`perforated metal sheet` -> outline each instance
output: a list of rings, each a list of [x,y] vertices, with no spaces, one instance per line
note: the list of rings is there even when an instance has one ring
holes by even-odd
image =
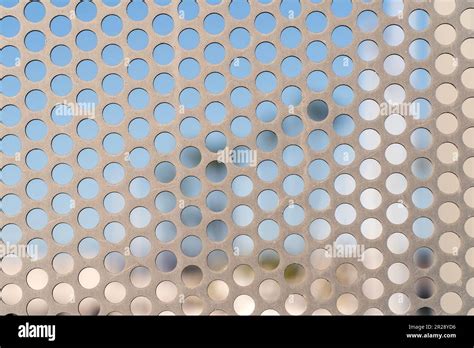
[[[1,237],[4,244],[19,249],[2,253],[0,284],[2,291],[1,313],[34,314],[337,314],[472,314],[474,290],[474,149],[474,68],[474,5],[468,1],[350,1],[341,0],[197,1],[56,1],[36,3],[1,0],[1,163]],[[66,115],[62,103],[74,110]]]

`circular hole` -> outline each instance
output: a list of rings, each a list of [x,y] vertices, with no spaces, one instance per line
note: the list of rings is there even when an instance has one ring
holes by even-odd
[[[358,299],[352,294],[348,293],[345,293],[338,297],[336,304],[337,308],[341,314],[348,315],[354,314],[357,310],[359,305]]]
[[[457,294],[453,292],[447,292],[441,297],[440,302],[441,307],[443,311],[444,311],[448,314],[454,314],[458,313],[461,309],[463,304],[461,297]]]
[[[426,299],[430,298],[433,294],[435,289],[435,286],[433,280],[429,278],[426,277],[418,279],[415,283],[415,290],[416,294],[419,298]]]
[[[308,106],[307,111],[309,117],[314,121],[323,121],[328,116],[328,112],[329,112],[328,106],[324,101],[320,100],[316,100],[311,102]]]
[[[440,268],[439,272],[441,279],[445,282],[449,284],[454,284],[460,281],[462,276],[462,271],[458,264],[457,264],[453,262],[445,262]]]
[[[260,267],[267,271],[271,271],[277,268],[280,262],[280,258],[278,252],[274,250],[270,249],[264,249],[259,255],[259,259],[258,259]]]
[[[313,267],[319,271],[327,269],[331,263],[331,257],[328,257],[328,253],[326,249],[316,249],[311,253],[310,258],[310,262]]]
[[[210,283],[209,284],[207,290],[209,297],[214,301],[225,301],[229,294],[229,288],[227,284],[224,281],[220,280],[215,280]]]
[[[151,280],[151,274],[148,268],[143,266],[138,266],[140,267],[136,267],[131,271],[130,276],[130,280],[133,285],[138,288],[144,288],[148,286],[150,284]]]
[[[402,293],[395,293],[390,296],[388,303],[390,310],[394,313],[398,315],[402,315],[407,313],[410,308],[411,305],[410,300],[408,296]]]
[[[156,288],[156,295],[159,300],[166,303],[170,303],[171,302],[175,299],[178,294],[178,290],[176,286],[173,282],[169,281],[161,281]]]
[[[299,294],[290,294],[286,300],[285,303],[285,308],[287,312],[291,315],[301,315],[306,311],[307,307],[307,302],[305,298],[301,295]]]
[[[235,268],[233,274],[233,278],[236,284],[243,287],[248,286],[252,283],[255,277],[255,273],[252,268],[248,265],[239,265],[239,266]]]
[[[284,277],[288,284],[291,285],[295,285],[300,283],[304,280],[305,276],[305,269],[302,265],[294,263],[287,266],[284,271]]]
[[[384,287],[381,281],[375,278],[370,278],[366,280],[365,280],[363,284],[362,285],[362,291],[364,295],[365,296],[369,299],[371,300],[375,300],[379,298],[383,295],[384,289]]]
[[[142,296],[140,296],[133,299],[130,304],[130,309],[133,315],[148,315],[150,314],[152,309],[152,305],[151,301],[147,298]]]
[[[402,263],[393,263],[388,269],[387,273],[389,280],[395,284],[399,285],[404,283],[407,282],[410,276],[410,272],[407,266]]]
[[[420,268],[425,269],[431,267],[434,261],[434,255],[432,250],[426,247],[421,247],[416,250],[413,257],[414,257],[414,261],[416,266]]]
[[[227,268],[227,265],[229,260],[227,254],[222,250],[213,250],[208,254],[207,259],[207,263],[210,269],[215,272],[221,272]]]
[[[248,295],[240,295],[234,300],[234,304],[233,304],[236,314],[241,315],[250,315],[254,312],[255,308],[255,303],[253,299]]]
[[[262,298],[267,302],[274,302],[278,300],[280,296],[281,291],[280,286],[275,280],[271,279],[266,279],[260,284],[259,289],[259,293]]]
[[[155,262],[158,269],[162,272],[166,272],[166,273],[170,272],[176,268],[177,264],[177,259],[174,253],[170,251],[166,250],[161,252],[157,255]]]
[[[198,286],[201,282],[203,278],[203,273],[201,269],[197,266],[193,265],[191,265],[184,268],[181,274],[181,278],[184,284],[187,288],[194,288]]]

